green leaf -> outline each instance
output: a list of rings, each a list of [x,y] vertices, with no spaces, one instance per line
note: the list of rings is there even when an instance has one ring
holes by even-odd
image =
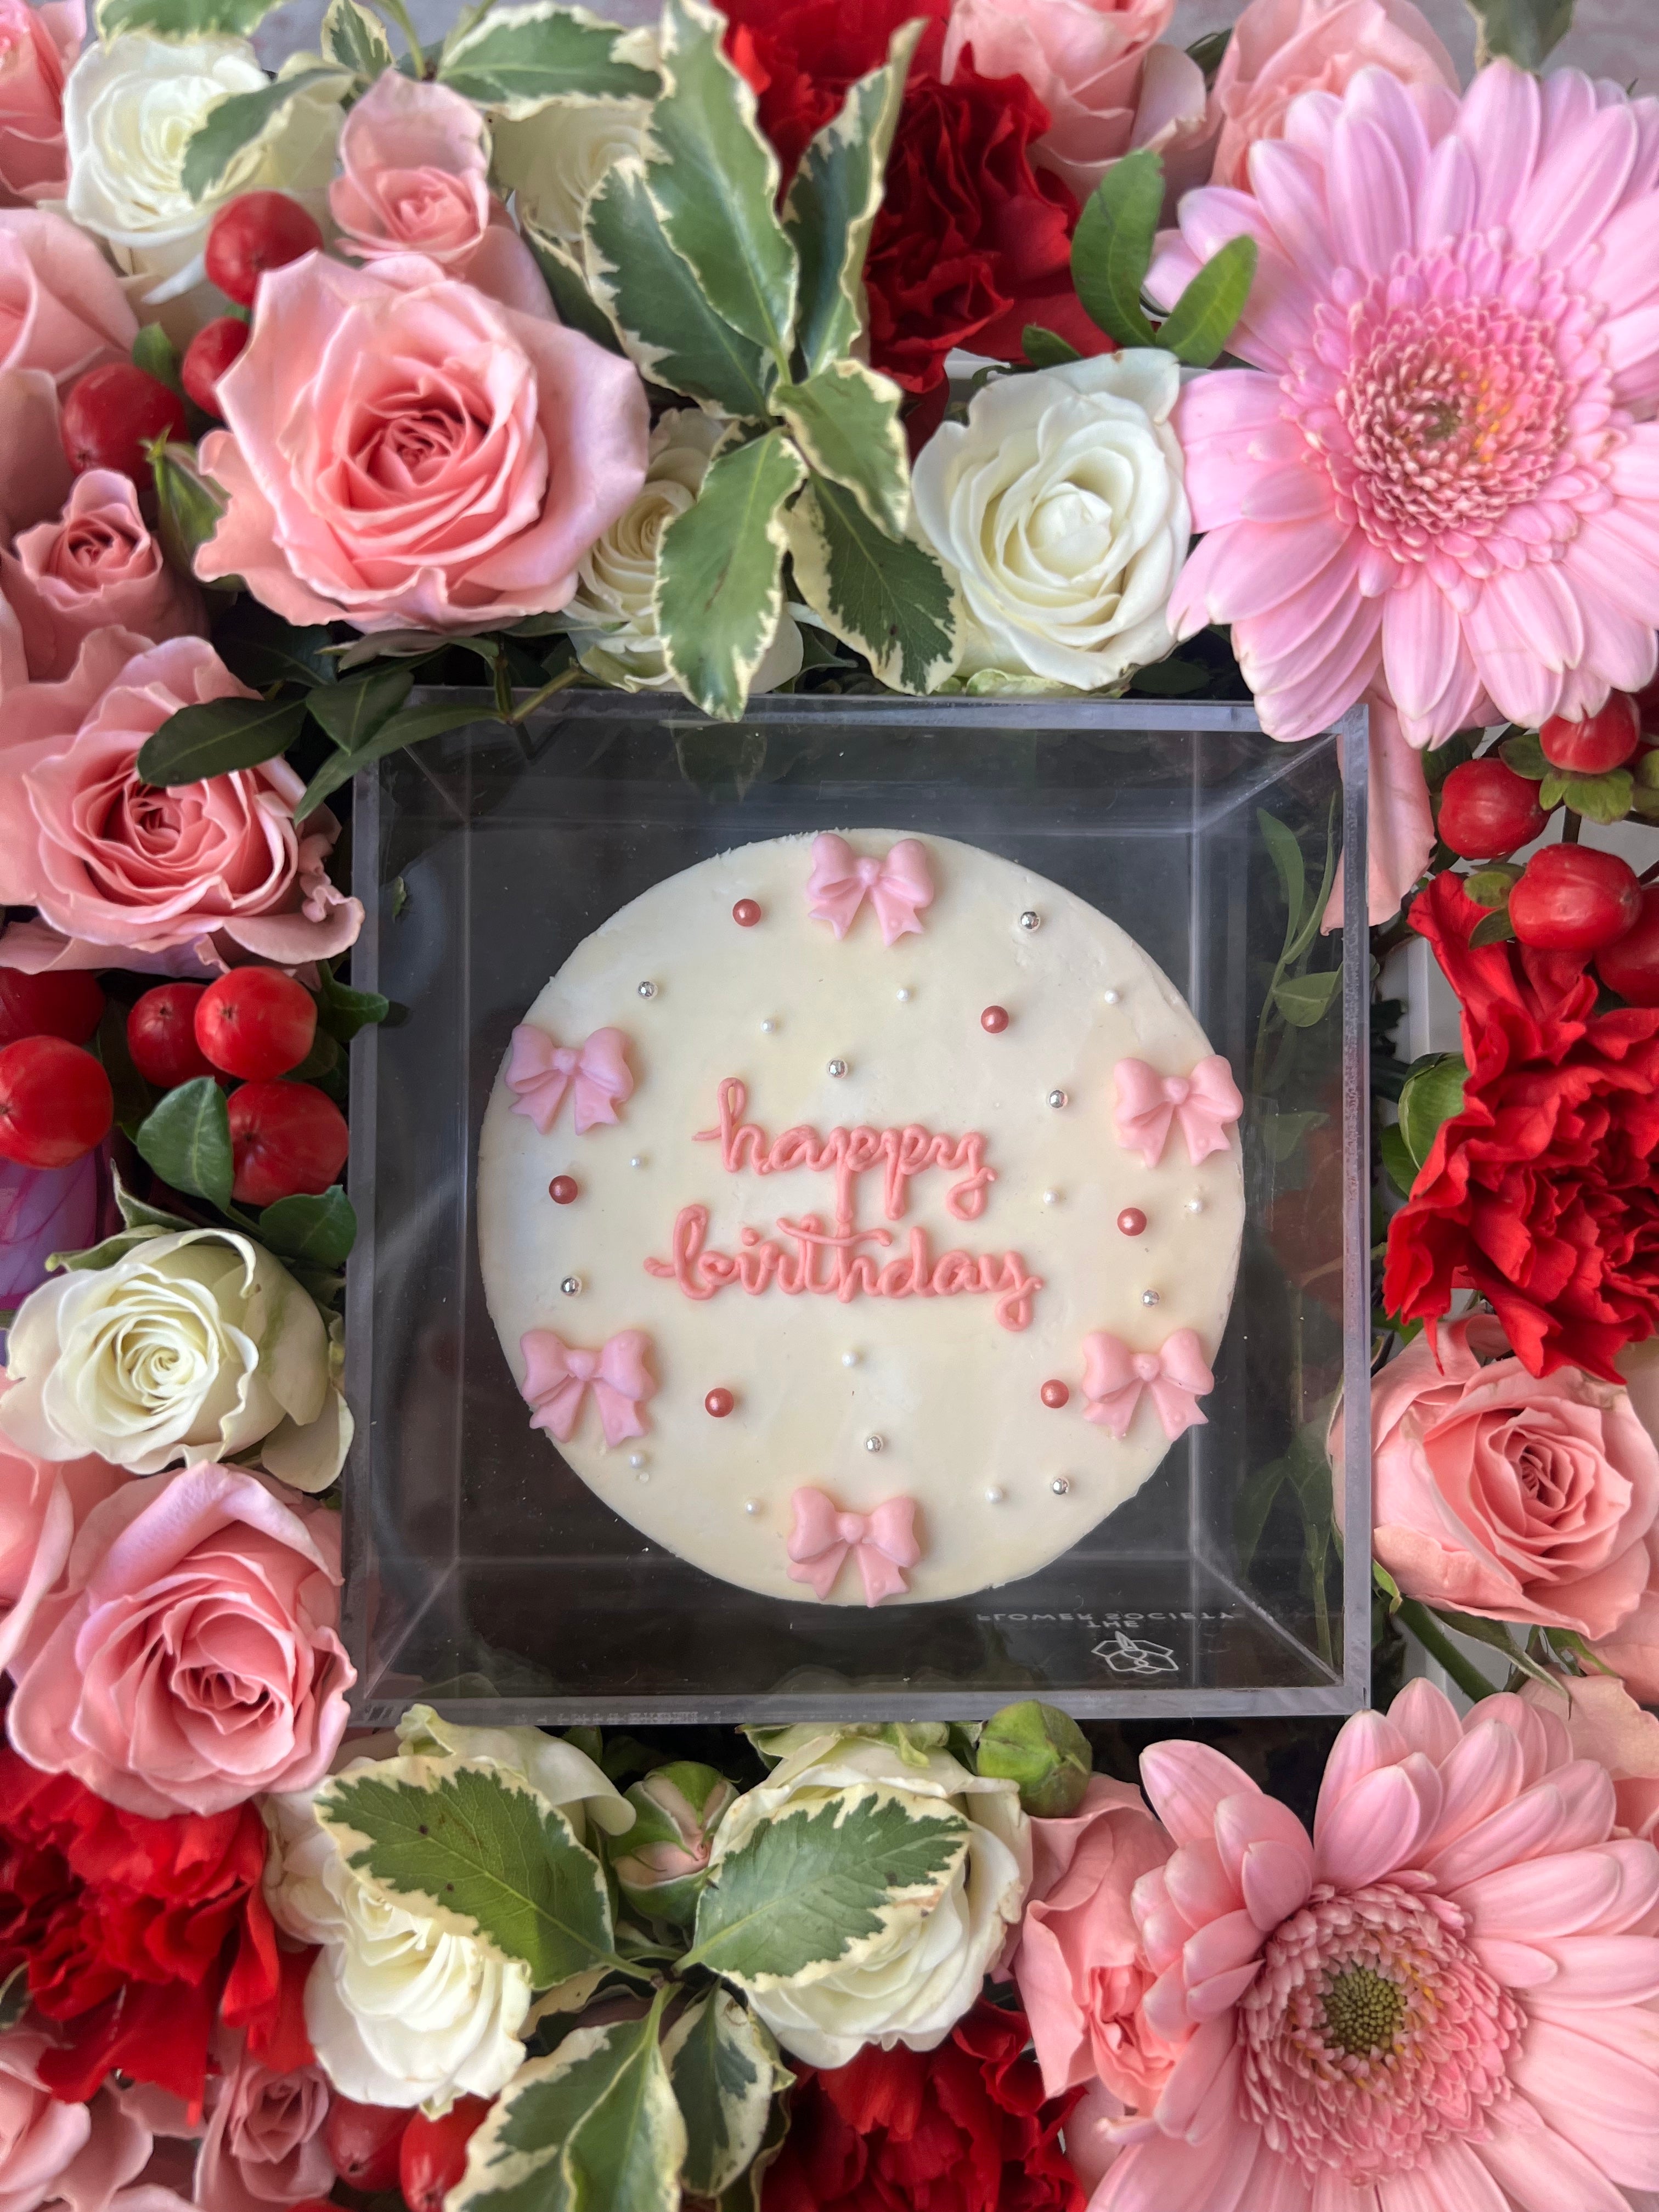
[[[1500,1620],[1465,1613],[1446,1607],[1436,1606],[1429,1609],[1443,1625],[1470,1640],[1499,1652],[1510,1665],[1538,1681],[1553,1685],[1557,1679],[1539,1664],[1511,1637],[1509,1625]]]
[[[278,0],[100,0],[95,11],[98,37],[106,46],[119,34],[132,31],[150,31],[161,37],[179,40],[214,35],[248,38]]]
[[[135,366],[178,393],[183,394],[179,379],[178,353],[165,330],[158,322],[141,325],[130,353]]]
[[[716,1987],[694,2004],[675,2023],[662,2045],[671,2084],[687,2130],[684,2183],[690,2196],[717,2197],[744,2172],[760,2151],[766,2133],[774,2087],[787,2085],[791,2076],[777,2064],[775,2051],[765,2029],[730,1991]]]
[[[780,384],[773,394],[774,409],[790,430],[807,465],[817,476],[830,478],[849,489],[867,517],[892,538],[902,538],[909,522],[910,486],[906,441],[898,415],[903,395],[897,385],[858,362],[841,359],[800,385]]]
[[[321,47],[325,58],[370,82],[393,66],[394,57],[384,27],[377,17],[356,0],[331,0],[321,28]]]
[[[217,483],[200,472],[192,448],[167,443],[163,437],[148,447],[157,503],[158,532],[167,562],[185,575],[192,574],[196,550],[214,536],[228,503]]]
[[[1235,1547],[1240,1572],[1249,1570],[1270,1513],[1288,1472],[1288,1458],[1282,1456],[1249,1472],[1237,1491],[1234,1511]]]
[[[1536,732],[1519,732],[1504,742],[1498,749],[1502,760],[1516,773],[1532,781],[1539,781],[1552,771],[1543,754],[1540,739]]]
[[[1028,1699],[1003,1707],[985,1723],[976,1747],[976,1771],[982,1776],[1012,1779],[1018,1784],[1021,1808],[1029,1814],[1047,1818],[1067,1816],[1076,1812],[1086,1793],[1092,1766],[1092,1749],[1075,1722],[1063,1711],[1040,1700]]]
[[[1388,1600],[1390,1616],[1397,1613],[1404,1601],[1402,1594],[1392,1574],[1378,1561],[1374,1559],[1372,1566],[1373,1584]]]
[[[357,1217],[343,1189],[337,1184],[320,1194],[292,1194],[265,1207],[258,1217],[260,1239],[277,1255],[326,1270],[342,1266],[352,1249],[357,1233]]]
[[[360,769],[404,747],[457,729],[474,726],[494,718],[477,706],[450,707],[434,703],[406,708],[386,720],[355,752],[337,751],[324,763],[295,806],[295,820],[302,822],[337,789],[350,780]],[[318,694],[311,695],[313,709]]]
[[[439,81],[480,105],[514,119],[521,119],[551,104],[599,98],[652,98],[658,91],[658,77],[635,57],[642,52],[637,33],[628,33],[580,8],[563,8],[533,0],[531,4],[495,8],[453,41],[442,57]]]
[[[155,1094],[133,1062],[126,1040],[127,1009],[112,1000],[105,1005],[94,1046],[112,1086],[115,1124],[131,1139],[155,1106]]]
[[[781,2150],[789,2129],[789,2112],[787,2100],[780,2096],[773,2100],[759,2152],[744,2172],[715,2202],[714,2212],[764,2212],[765,2176]]]
[[[188,142],[180,173],[183,186],[197,202],[223,184],[236,157],[258,141],[279,121],[284,108],[298,94],[330,85],[342,99],[350,88],[350,77],[332,66],[301,70],[251,92],[232,94],[216,103]]]
[[[234,1171],[232,1148],[225,1097],[214,1078],[203,1076],[171,1091],[142,1124],[134,1140],[138,1153],[165,1183],[188,1195],[203,1198],[222,1212],[230,1204]]]
[[[1424,1166],[1441,1124],[1461,1112],[1468,1071],[1461,1054],[1437,1054],[1414,1065],[1405,1083],[1398,1103],[1399,1127],[1406,1149],[1416,1170]]]
[[[315,1801],[318,1818],[335,1836],[350,1866],[386,1895],[409,1901],[451,1930],[478,1936],[502,1955],[524,1960],[538,1990],[600,1965],[616,1966],[609,1896],[599,1862],[580,1844],[567,1817],[522,1778],[507,1768],[475,1769],[456,1758],[420,1758],[383,1762],[379,1769],[334,1778]]]
[[[258,764],[281,755],[298,737],[307,715],[304,701],[277,702],[230,697],[213,700],[178,710],[143,742],[136,768],[141,781],[157,787],[189,784]]]
[[[1476,67],[1498,58],[1507,58],[1526,70],[1536,70],[1572,25],[1574,0],[1466,0],[1477,24]]]
[[[650,198],[642,166],[631,161],[617,164],[589,198],[584,215],[586,286],[610,317],[623,348],[644,377],[741,419],[765,416],[769,375],[762,349],[720,319],[708,302],[689,264],[672,249]]]
[[[1293,942],[1301,928],[1306,912],[1306,863],[1298,842],[1287,825],[1265,810],[1257,809],[1256,820],[1285,896],[1288,916],[1284,939],[1286,947]]]
[[[1340,969],[1314,973],[1281,977],[1273,988],[1273,1000],[1287,1022],[1296,1028],[1307,1029],[1315,1026],[1328,1012],[1340,988],[1341,975]]]
[[[551,295],[560,321],[613,352],[621,350],[617,333],[607,313],[589,290],[584,266],[568,245],[539,231],[521,203],[517,210],[523,234]],[[514,626],[518,635],[527,635],[522,624]]]
[[[1392,1122],[1379,1130],[1379,1151],[1383,1169],[1392,1184],[1402,1197],[1409,1196],[1415,1180],[1417,1168],[1399,1125]]]
[[[1605,825],[1625,818],[1631,810],[1636,787],[1631,770],[1621,768],[1597,775],[1577,775],[1553,770],[1541,780],[1538,803],[1547,811],[1560,803],[1586,819]]]
[[[1073,279],[1081,304],[1094,322],[1126,346],[1151,346],[1158,343],[1139,303],[1151,259],[1164,197],[1162,159],[1148,148],[1120,159],[1108,171],[1085,206],[1074,233],[1071,258]]]
[[[1466,880],[1465,890],[1471,900],[1486,908],[1495,909],[1505,908],[1515,883],[1520,879],[1521,869],[1500,865],[1492,865],[1474,871]]]
[[[653,607],[668,667],[695,702],[716,719],[735,720],[746,704],[749,684],[775,634],[782,610],[781,568],[787,541],[781,508],[806,477],[803,462],[779,430],[720,454],[711,462],[696,502],[670,522],[659,542]]]
[[[330,631],[324,625],[294,626],[246,594],[214,626],[214,646],[233,673],[249,687],[265,691],[279,683],[290,682],[309,686],[334,682],[337,674]]]
[[[386,1022],[392,1011],[392,1002],[381,994],[358,990],[340,981],[325,965],[321,967],[319,990],[319,1025],[343,1044],[349,1043],[363,1027]]]
[[[1133,693],[1154,697],[1176,698],[1191,696],[1203,690],[1209,682],[1211,672],[1200,663],[1173,657],[1144,665],[1134,672],[1128,687]]]
[[[307,702],[311,716],[343,753],[356,753],[405,702],[414,682],[410,669],[396,665],[373,668],[367,673],[319,689]]]
[[[849,354],[864,327],[861,277],[870,236],[882,202],[884,172],[909,68],[923,26],[920,21],[903,25],[891,36],[887,63],[852,85],[837,112],[808,143],[792,182],[783,213],[784,227],[795,247],[799,266],[796,340],[809,377]]]
[[[1199,37],[1188,46],[1186,51],[1205,75],[1206,90],[1212,88],[1216,75],[1232,35],[1231,26],[1224,26]]]
[[[155,1231],[146,1229],[123,1229],[92,1247],[76,1251],[54,1252],[47,1255],[46,1265],[52,1272],[62,1269],[72,1272],[104,1271],[139,1246],[152,1240]]]
[[[1516,940],[1516,933],[1506,908],[1486,915],[1474,927],[1468,940],[1471,949],[1480,949],[1487,945]]]
[[[659,32],[664,90],[652,110],[647,137],[647,185],[670,243],[691,268],[710,307],[727,325],[769,351],[781,367],[790,350],[799,276],[795,251],[775,212],[781,179],[776,157],[757,126],[755,94],[723,50],[724,18],[701,0],[664,0]]]
[[[154,1206],[137,1198],[124,1184],[118,1168],[112,1170],[115,1199],[123,1221],[129,1227],[155,1227],[171,1232],[185,1230],[196,1225],[180,1216]]]
[[[872,1948],[900,1911],[923,1915],[945,1897],[968,1851],[968,1823],[941,1800],[912,1797],[883,1784],[860,1783],[816,1801],[793,1801],[754,1826],[732,1849],[716,1857],[698,1905],[695,1946],[685,1960],[747,1987],[770,1988],[807,1970]]]
[[[787,514],[786,526],[797,588],[827,629],[867,657],[878,680],[893,689],[917,695],[933,690],[951,672],[957,656],[955,594],[934,555],[908,539],[895,539],[870,521],[849,491],[827,479],[814,477]]]
[[[1225,243],[1195,274],[1158,332],[1156,341],[1190,368],[1208,368],[1222,352],[1246,305],[1257,268],[1258,247],[1255,239],[1240,235]]]
[[[1083,358],[1076,348],[1058,334],[1042,325],[1029,323],[1023,328],[1022,348],[1026,362],[1035,368],[1041,369],[1065,365]]]

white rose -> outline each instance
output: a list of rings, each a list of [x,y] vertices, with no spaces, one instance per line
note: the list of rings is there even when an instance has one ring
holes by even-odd
[[[650,106],[646,100],[597,99],[570,104],[552,104],[520,121],[496,119],[493,128],[495,177],[503,191],[515,194],[524,219],[544,237],[573,248],[580,245],[586,201],[611,170],[624,159],[639,156]]]
[[[898,1906],[876,1942],[848,1965],[817,1970],[750,1995],[753,2008],[786,2050],[809,2064],[830,2069],[846,2064],[867,2042],[927,2051],[938,2046],[975,2001],[1019,1918],[1031,1871],[1030,1830],[1013,1781],[975,1777],[945,1752],[917,1753],[913,1765],[884,1742],[839,1735],[820,1724],[807,1723],[767,1738],[767,1749],[786,1753],[765,1782],[732,1805],[714,1835],[709,1871],[788,1806],[820,1802],[830,1793],[874,1781],[907,1799],[947,1803],[970,1823],[969,1850],[945,1895],[932,1908]]]
[[[674,690],[676,681],[668,672],[653,604],[659,547],[668,524],[693,504],[725,426],[697,409],[665,412],[652,432],[646,483],[629,508],[592,545],[580,564],[577,590],[560,617],[572,634],[579,658],[589,672],[629,690]],[[802,636],[787,611],[750,687],[751,694],[771,690],[799,674],[803,660]]]
[[[267,1899],[278,1925],[298,1940],[324,1947],[307,1979],[305,2002],[307,2031],[322,2067],[339,2093],[357,2101],[442,2111],[461,2094],[494,2097],[525,2061],[522,2031],[533,1998],[528,1969],[468,1936],[442,1930],[430,1917],[408,1908],[349,1865],[334,1837],[316,1819],[313,1791],[268,1797],[263,1802],[274,1843],[264,1878]],[[356,1756],[341,1771],[419,1782],[427,1755],[456,1755],[481,1768],[498,1767],[526,1778],[562,1811],[585,1841],[590,1820],[617,1834],[633,1824],[633,1809],[580,1749],[531,1729],[472,1729],[441,1722],[426,1708],[415,1707],[398,1723],[404,1756],[381,1760]]]
[[[226,97],[264,88],[270,81],[247,41],[226,36],[173,40],[136,31],[87,48],[69,75],[64,91],[64,123],[70,165],[65,210],[74,222],[106,241],[120,271],[136,278],[134,305],[142,315],[189,294],[206,294],[201,303],[210,313],[219,295],[204,284],[206,234],[219,207],[240,192],[260,187],[287,190],[321,213],[341,118],[338,90],[327,85],[295,96],[271,130],[236,157],[217,190],[196,201],[183,183],[183,163],[190,141],[211,109]]]
[[[1170,650],[1166,603],[1188,550],[1191,529],[1181,447],[1168,420],[1180,389],[1179,363],[1166,350],[1132,349],[995,380],[971,400],[965,424],[943,423],[916,460],[912,484],[917,524],[958,582],[968,619],[961,674],[991,669],[1086,690],[1112,684]]]
[[[331,1334],[314,1301],[269,1252],[234,1231],[131,1231],[129,1247],[107,1266],[62,1271],[24,1300],[9,1335],[7,1373],[13,1385],[0,1400],[0,1427],[19,1448],[48,1462],[96,1455],[137,1474],[154,1474],[177,1462],[222,1461],[257,1447],[266,1470],[296,1489],[323,1490],[340,1471],[353,1428],[337,1383]]]

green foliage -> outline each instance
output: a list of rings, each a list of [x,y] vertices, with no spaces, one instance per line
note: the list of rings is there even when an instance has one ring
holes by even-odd
[[[320,767],[294,809],[295,820],[301,821],[359,770],[404,747],[490,719],[474,705],[452,706],[434,702],[404,708],[381,721],[355,750],[340,750]],[[319,695],[313,692],[311,702],[313,713]]]
[[[180,174],[185,189],[198,201],[222,185],[236,158],[281,122],[283,109],[299,94],[327,87],[340,99],[350,89],[351,77],[331,66],[297,70],[254,91],[230,95],[215,104],[188,143]]]
[[[349,754],[357,752],[405,702],[413,685],[413,674],[406,665],[394,664],[372,668],[364,673],[319,690],[308,703],[311,716],[339,749]]]
[[[277,0],[99,0],[94,15],[99,38],[106,44],[125,32],[148,31],[161,37],[182,40],[212,35],[249,37]]]
[[[135,366],[182,396],[177,350],[161,324],[141,325],[130,352]]]
[[[1242,235],[1225,243],[1197,272],[1157,333],[1158,342],[1189,367],[1207,368],[1220,356],[1247,303],[1257,266],[1258,249],[1255,240]]]
[[[230,1204],[234,1169],[225,1096],[212,1077],[202,1077],[173,1089],[164,1097],[139,1127],[135,1141],[139,1154],[162,1181],[182,1194],[204,1199],[223,1212]]]
[[[1502,742],[1498,749],[1501,759],[1516,773],[1533,781],[1540,781],[1551,772],[1550,763],[1545,759],[1539,734],[1534,732],[1519,732]]]
[[[1027,362],[1034,368],[1039,369],[1063,366],[1083,357],[1069,342],[1054,331],[1041,325],[1028,323],[1022,332],[1022,349]]]
[[[191,447],[167,443],[165,437],[156,440],[148,449],[156,498],[158,532],[167,561],[183,574],[192,573],[196,550],[213,537],[228,504],[214,481],[201,474]]]
[[[383,27],[376,16],[356,0],[331,0],[321,28],[321,47],[325,58],[366,80],[372,81],[393,65],[393,54]]]
[[[222,659],[244,684],[264,691],[283,682],[296,683],[307,687],[336,680],[336,660],[328,629],[323,625],[294,626],[246,594],[214,623],[214,643]]]
[[[849,491],[826,478],[812,477],[788,514],[787,526],[797,587],[827,629],[867,657],[879,681],[903,692],[925,693],[949,675],[957,658],[955,595],[935,556],[908,540],[894,540],[871,521]]]
[[[477,104],[517,120],[553,103],[597,98],[651,98],[659,87],[655,75],[632,57],[639,41],[628,33],[582,11],[549,4],[549,0],[532,0],[530,4],[495,8],[455,37],[444,52],[439,66],[439,80]]]
[[[307,716],[303,701],[276,702],[229,696],[179,709],[145,741],[139,752],[136,769],[141,780],[155,787],[187,784],[259,764],[281,754],[297,737]]]
[[[362,1028],[387,1021],[393,1010],[392,1002],[379,993],[361,991],[340,981],[325,964],[321,968],[318,994],[318,1026],[342,1044],[348,1044]]]
[[[1441,1126],[1462,1110],[1468,1070],[1462,1054],[1431,1054],[1414,1063],[1400,1097],[1398,1111],[1400,1135],[1415,1170],[1421,1170]]]
[[[718,719],[734,720],[744,710],[750,682],[775,636],[782,610],[781,566],[787,542],[781,510],[805,477],[805,465],[781,431],[774,430],[750,443],[720,453],[709,466],[696,502],[673,520],[663,534],[657,562],[656,611],[670,669],[696,702]]]
[[[1340,988],[1341,975],[1340,969],[1282,976],[1273,986],[1273,1000],[1279,1011],[1294,1028],[1311,1028],[1325,1017]]]
[[[1084,207],[1073,235],[1071,271],[1079,298],[1092,320],[1124,346],[1151,346],[1158,341],[1141,307],[1141,294],[1152,258],[1164,197],[1163,166],[1157,153],[1144,149],[1113,163]]]
[[[1092,1753],[1087,1740],[1068,1714],[1034,1698],[1006,1706],[984,1724],[976,1749],[977,1771],[982,1776],[1010,1778],[1018,1784],[1020,1805],[1026,1813],[1039,1817],[1063,1817],[1076,1812],[1086,1790],[1092,1767]]]
[[[1465,0],[1477,23],[1477,67],[1497,58],[1507,58],[1526,70],[1537,70],[1572,25],[1576,0]]]
[[[1383,1169],[1389,1181],[1402,1197],[1409,1197],[1415,1180],[1417,1168],[1399,1125],[1395,1122],[1382,1126],[1378,1132],[1379,1152]]]
[[[896,384],[856,361],[841,359],[799,385],[781,384],[772,396],[775,407],[791,433],[801,457],[817,477],[827,477],[850,490],[866,517],[892,539],[902,538],[910,518],[910,489],[905,438],[898,416],[903,394]]]
[[[1635,781],[1631,769],[1623,767],[1596,775],[1576,775],[1551,768],[1540,781],[1539,804],[1547,811],[1562,804],[1584,818],[1605,825],[1623,819],[1631,811],[1635,792]]]
[[[131,1055],[126,1039],[126,1009],[112,1000],[105,1005],[94,1046],[112,1087],[115,1123],[131,1140],[155,1103],[149,1084],[139,1074]]]
[[[775,2087],[787,2087],[792,2077],[778,2063],[775,2048],[766,2030],[732,1994],[717,1987],[690,2007],[674,2025],[663,2044],[672,2087],[688,2136],[684,2179],[688,2193],[700,2198],[717,2198],[751,2165],[764,2141]]]
[[[343,1189],[337,1184],[319,1195],[296,1194],[283,1198],[265,1207],[258,1218],[260,1240],[278,1257],[314,1268],[329,1269],[343,1266],[355,1244],[357,1229],[356,1215]]]

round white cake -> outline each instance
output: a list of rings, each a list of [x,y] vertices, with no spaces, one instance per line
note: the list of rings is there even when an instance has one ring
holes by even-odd
[[[1134,1493],[1201,1410],[1232,1297],[1243,1218],[1236,1088],[1181,995],[1127,933],[1072,893],[1001,858],[951,840],[869,831],[756,842],[658,883],[580,944],[525,1015],[486,1111],[478,1162],[479,1252],[489,1307],[530,1418],[604,1502],[651,1539],[715,1577],[793,1602],[902,1602],[952,1598],[1031,1575]]]

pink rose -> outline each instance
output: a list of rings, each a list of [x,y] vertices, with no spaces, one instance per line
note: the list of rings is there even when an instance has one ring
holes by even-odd
[[[146,2165],[151,2148],[150,2130],[123,2111],[112,2094],[103,2089],[88,2105],[60,2101],[40,2085],[39,2059],[55,2045],[52,2032],[45,2027],[27,2026],[0,2033],[0,2212],[37,2212],[37,2208],[67,2206],[69,2212],[105,2212]]]
[[[343,174],[330,187],[330,209],[345,250],[366,260],[391,253],[421,252],[453,275],[463,276],[489,223],[489,151],[484,118],[472,102],[437,82],[417,82],[394,70],[384,72],[348,115],[338,141]]]
[[[30,679],[57,682],[71,673],[83,638],[94,629],[118,625],[153,643],[206,629],[201,599],[195,584],[170,569],[140,513],[136,488],[129,477],[95,469],[78,476],[60,518],[22,532],[10,553],[0,548],[0,586],[19,620]]]
[[[1496,1324],[1484,1316],[1442,1327],[1437,1341],[1426,1331],[1379,1373],[1372,1386],[1374,1551],[1407,1596],[1482,1616],[1565,1627],[1593,1638],[1606,1636],[1633,1612],[1648,1582],[1646,1537],[1659,1511],[1659,1453],[1632,1408],[1628,1393],[1566,1367],[1538,1379],[1509,1355]],[[1333,1428],[1333,1455],[1340,1462],[1340,1424]]]
[[[391,255],[361,270],[315,254],[270,274],[261,285],[250,343],[217,387],[228,428],[203,441],[203,465],[228,495],[228,511],[196,561],[200,577],[242,576],[257,598],[292,622],[347,619],[366,632],[392,629],[482,629],[562,607],[574,590],[582,555],[631,502],[645,479],[648,417],[644,390],[632,365],[556,322],[496,304],[420,255]]]
[[[225,1811],[261,1791],[308,1790],[325,1775],[347,1723],[346,1692],[356,1677],[338,1636],[340,1535],[338,1516],[260,1477],[218,1465],[197,1465],[173,1474],[131,1480],[90,1513],[70,1553],[64,1593],[44,1599],[13,1665],[17,1684],[8,1717],[11,1741],[23,1757],[47,1771],[69,1772],[110,1802],[145,1817]]]
[[[336,2172],[322,2135],[331,2104],[326,2076],[314,2064],[286,2073],[273,2072],[242,2049],[227,2068],[211,2108],[198,2159],[193,2191],[196,2202],[210,2212],[269,2212],[269,2208],[329,2196]]]
[[[137,320],[115,275],[93,240],[60,216],[33,209],[0,209],[0,520],[13,531],[59,512],[73,479],[58,428],[58,398],[87,369],[127,356],[137,331]]]
[[[6,1668],[30,1631],[40,1602],[59,1586],[74,1539],[95,1507],[117,1492],[128,1479],[122,1471],[94,1455],[68,1462],[42,1462],[0,1436],[0,1669]],[[8,1386],[0,1376],[0,1394]]]
[[[84,0],[52,0],[36,8],[21,0],[0,0],[0,205],[31,205],[46,197],[60,198],[68,185],[68,161],[62,118],[63,92],[68,70],[79,53],[86,32]]]
[[[1614,1668],[1633,1696],[1647,1703],[1659,1705],[1659,1530],[1650,1531],[1647,1545],[1648,1579],[1635,1609],[1621,1622],[1613,1634],[1599,1640],[1592,1646],[1595,1658]]]
[[[1554,1686],[1529,1680],[1520,1693],[1523,1701],[1557,1716],[1566,1725],[1575,1758],[1591,1760],[1606,1768],[1613,1779],[1620,1826],[1637,1838],[1659,1844],[1659,1717],[1643,1711],[1619,1680],[1593,1674]]]
[[[1169,1859],[1174,1845],[1135,1788],[1097,1775],[1090,1782],[1079,1812],[1066,1819],[1032,1819],[1034,1872],[1018,1941],[1009,1963],[1028,2016],[1048,2097],[1097,2079],[1133,2109],[1150,2110],[1180,2051],[1148,2026],[1140,2002],[1153,1979],[1139,1948],[1130,1900],[1134,1884]]]
[[[1286,110],[1296,96],[1313,89],[1340,95],[1363,68],[1381,67],[1410,87],[1459,88],[1450,56],[1413,0],[1251,0],[1239,17],[1217,73],[1211,104],[1221,124],[1211,183],[1249,190],[1248,150],[1255,142],[1283,138]]]
[[[38,906],[46,929],[12,928],[0,942],[0,962],[22,967],[108,965],[111,947],[121,947],[124,965],[175,954],[173,964],[216,973],[227,964],[226,948],[287,966],[339,954],[356,939],[362,908],[335,890],[323,867],[339,827],[325,807],[296,825],[291,811],[304,787],[282,759],[158,793],[138,780],[135,765],[143,741],[182,706],[216,698],[253,696],[230,674],[206,641],[188,635],[155,647],[128,660],[66,742],[0,732],[0,901]],[[106,650],[109,632],[90,637],[83,662]],[[31,695],[70,693],[63,685],[28,687]],[[43,702],[31,732],[50,718]]]

